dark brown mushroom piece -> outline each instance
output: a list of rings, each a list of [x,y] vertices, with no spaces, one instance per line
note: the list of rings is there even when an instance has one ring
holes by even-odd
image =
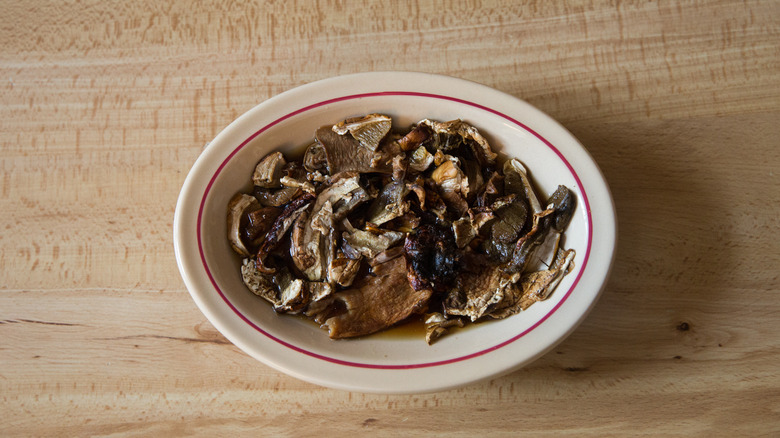
[[[256,267],[260,272],[269,273],[275,272],[275,268],[265,266],[265,260],[269,253],[274,250],[292,225],[304,211],[308,208],[310,203],[314,200],[314,195],[308,193],[304,193],[287,205],[280,215],[276,219],[267,232],[255,258]]]
[[[532,229],[518,240],[514,247],[511,259],[504,265],[504,270],[509,273],[523,273],[528,262],[537,248],[542,245],[550,233],[560,233],[559,227],[565,228],[571,219],[575,205],[575,200],[568,188],[561,185],[551,197],[550,202],[546,210],[534,215]]]
[[[406,151],[410,151],[416,149],[431,136],[431,129],[427,125],[419,124],[414,127],[411,131],[398,140],[401,150]]]
[[[448,290],[458,276],[456,271],[458,255],[457,246],[451,230],[435,224],[426,224],[419,227],[407,236],[404,245],[409,284],[416,290],[430,289],[436,292],[442,292]]]
[[[261,207],[261,208],[251,211],[246,215],[247,219],[246,226],[242,228],[242,236],[245,242],[251,242],[251,247],[256,247],[262,243],[262,240],[273,225],[275,220],[283,210],[277,207]]]
[[[361,146],[358,140],[350,135],[340,135],[332,130],[332,126],[324,126],[316,130],[315,137],[322,149],[315,147],[311,157],[317,157],[319,161],[310,158],[310,162],[321,163],[324,155],[327,170],[332,176],[341,172],[350,172],[368,173],[372,172],[383,173],[392,173],[392,168],[388,162],[390,157],[385,157],[380,153]]]
[[[333,306],[344,308],[344,312],[324,320],[323,327],[329,330],[329,336],[335,339],[362,336],[388,328],[408,318],[412,315],[422,313],[426,310],[432,291],[428,289],[416,290],[411,288],[407,280],[404,258],[399,257],[374,267],[371,275],[364,277],[357,281],[352,288],[335,293]]]
[[[280,186],[280,179],[282,176],[282,169],[286,164],[286,160],[281,152],[274,152],[263,158],[256,166],[252,179],[255,186],[266,188],[274,188]]]

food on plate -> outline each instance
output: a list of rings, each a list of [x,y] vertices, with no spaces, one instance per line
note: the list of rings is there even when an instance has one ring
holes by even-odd
[[[228,238],[232,249],[244,259],[240,269],[243,282],[252,292],[270,302],[276,312],[302,315],[316,321],[334,339],[369,335],[416,317],[424,322],[429,345],[454,327],[511,316],[549,297],[563,277],[574,267],[574,250],[565,248],[563,235],[577,203],[573,193],[562,184],[545,201],[535,192],[526,169],[515,157],[502,162],[476,128],[460,120],[441,122],[425,119],[402,131],[393,130],[392,118],[381,114],[369,114],[318,128],[301,161],[290,161],[278,151],[261,158],[251,176],[253,191],[234,195],[227,208]]]

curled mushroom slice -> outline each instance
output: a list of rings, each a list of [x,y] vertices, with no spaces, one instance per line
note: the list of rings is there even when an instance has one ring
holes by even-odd
[[[299,313],[308,303],[308,296],[306,288],[306,284],[303,280],[296,278],[290,273],[288,269],[283,268],[274,276],[274,280],[279,290],[279,304],[274,306],[275,311],[282,313]]]
[[[523,277],[520,282],[507,290],[502,301],[488,316],[496,319],[505,318],[528,308],[533,303],[547,299],[557,287],[561,280],[573,267],[574,263],[575,251],[560,249],[554,263],[549,269],[532,272]]]
[[[541,205],[528,177],[526,169],[518,159],[512,159],[504,163],[503,167],[504,173],[504,190],[509,193],[524,194],[530,207],[532,214],[539,214],[542,210]]]
[[[439,122],[427,119],[423,119],[417,125],[427,125],[435,134],[444,135],[444,141],[439,140],[436,144],[437,148],[445,150],[456,147],[453,137],[458,138],[461,142],[465,141],[470,148],[481,165],[492,165],[497,158],[497,154],[493,152],[486,139],[480,134],[476,128],[458,119],[446,122]]]
[[[409,161],[408,170],[412,172],[421,173],[428,169],[428,167],[434,162],[434,157],[425,147],[421,146],[415,150],[410,154]]]
[[[528,215],[527,208],[523,202],[511,202],[505,204],[494,212],[496,219],[491,225],[489,236],[484,242],[483,247],[486,254],[496,261],[502,263],[507,262],[513,255],[517,241],[525,227]]]
[[[399,242],[404,238],[405,234],[401,232],[389,231],[385,231],[378,233],[356,229],[349,226],[347,231],[343,233],[343,239],[355,250],[364,256],[370,259],[374,258],[380,253]]]
[[[241,221],[248,209],[258,205],[257,199],[249,195],[239,193],[232,198],[228,205],[228,215],[227,219],[228,231],[228,239],[234,251],[243,256],[250,256],[249,250],[246,247],[241,238]]]
[[[273,304],[275,307],[282,304],[278,297],[278,291],[271,275],[260,272],[256,267],[255,261],[250,258],[245,258],[242,263],[241,272],[243,281],[249,290]]]
[[[409,203],[402,201],[408,192],[404,181],[392,181],[384,186],[379,194],[370,205],[366,216],[366,220],[376,225],[381,225],[406,213],[409,209]]]
[[[431,174],[431,179],[436,185],[439,193],[444,201],[460,215],[464,214],[468,209],[468,204],[466,200],[469,190],[469,185],[468,180],[455,161],[449,160],[445,160]]]
[[[255,187],[253,194],[263,206],[270,207],[279,207],[287,204],[300,195],[302,191],[298,188],[292,187],[284,187],[278,190]]]
[[[499,268],[486,266],[474,272],[465,272],[460,275],[456,287],[451,290],[443,302],[445,313],[449,315],[455,315],[467,317],[473,322],[489,314],[500,305],[508,291],[514,286],[512,277],[503,273]]]
[[[311,172],[323,170],[323,171],[327,171],[328,161],[326,151],[323,145],[318,142],[313,142],[306,150],[303,160],[303,165],[305,169]]]
[[[288,176],[285,176],[280,179],[280,183],[284,186],[290,188],[299,188],[304,191],[310,193],[315,193],[315,188],[313,184],[309,181],[305,180],[300,180],[292,178]]]
[[[290,250],[290,254],[296,267],[311,281],[318,281],[324,279],[329,262],[333,260],[333,246],[336,240],[331,236],[333,228],[329,225],[345,216],[360,203],[368,199],[368,195],[359,183],[359,175],[345,175],[338,177],[334,177],[331,185],[323,190],[317,197],[306,220],[297,221],[293,231]]]
[[[280,179],[282,176],[282,169],[286,163],[283,154],[280,152],[275,152],[266,156],[257,164],[252,177],[254,185],[266,188],[280,187]]]
[[[449,319],[444,315],[438,312],[436,312],[426,315],[425,321],[426,337],[426,342],[430,345],[437,339],[446,334],[449,328],[454,327],[463,327],[464,323],[462,319],[458,318],[451,318]]]
[[[353,137],[359,141],[360,145],[372,151],[376,150],[381,140],[385,137],[392,127],[392,119],[386,115],[376,114],[370,114],[363,117],[351,118],[343,121],[333,126],[332,130],[340,135],[344,135],[349,132]]]
[[[289,229],[298,218],[308,208],[310,203],[314,200],[314,195],[308,193],[304,193],[289,204],[276,219],[267,233],[260,247],[256,256],[256,261],[257,269],[266,273],[272,273],[276,270],[265,266],[265,260],[269,253],[275,249]]]
[[[409,151],[418,147],[422,143],[430,137],[431,133],[426,125],[418,125],[404,136],[397,141],[402,151]]]
[[[345,257],[341,253],[341,256],[337,256],[328,267],[328,272],[327,276],[329,281],[340,286],[347,287],[351,285],[358,273],[360,269],[362,259],[352,259]]]
[[[281,211],[278,207],[262,207],[257,209],[253,209],[246,215],[247,221],[246,226],[242,228],[242,234],[244,241],[249,242],[249,246],[255,248],[260,245],[267,232],[272,226],[274,221]]]

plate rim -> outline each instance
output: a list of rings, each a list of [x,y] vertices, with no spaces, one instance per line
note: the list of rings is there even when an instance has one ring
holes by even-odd
[[[303,85],[275,96],[253,107],[222,130],[202,153],[188,174],[178,200],[174,217],[174,243],[177,263],[188,290],[199,308],[214,326],[233,343],[256,359],[297,378],[328,387],[365,392],[396,393],[416,393],[448,389],[503,374],[523,366],[541,356],[563,340],[581,323],[595,304],[604,288],[615,256],[616,228],[614,205],[603,175],[580,142],[556,121],[528,103],[515,97],[481,84],[448,76],[409,72],[373,72],[333,77]],[[566,331],[548,345],[525,359],[495,372],[447,381],[430,382],[426,387],[399,387],[396,382],[389,385],[370,385],[344,382],[343,378],[326,378],[321,375],[297,372],[284,364],[284,360],[276,360],[258,352],[256,347],[247,342],[240,330],[230,326],[223,312],[219,312],[204,298],[201,285],[195,283],[192,275],[193,267],[184,255],[185,251],[183,244],[188,227],[183,222],[182,212],[190,205],[197,172],[215,151],[220,150],[220,141],[256,115],[279,102],[296,99],[314,89],[332,88],[337,83],[349,85],[370,82],[383,84],[404,82],[418,84],[432,81],[461,85],[460,92],[441,94],[418,91],[420,86],[407,86],[405,91],[395,88],[365,93],[350,93],[330,100],[334,101],[359,98],[363,95],[378,96],[382,94],[415,94],[425,98],[445,98],[474,106],[511,120],[546,144],[562,159],[580,186],[588,206],[592,207],[575,167],[553,143],[531,126],[533,121],[514,120],[502,112],[477,102],[467,96],[462,89],[472,89],[503,97],[509,106],[520,105],[525,113],[529,111],[536,117],[549,124],[584,153],[589,165],[597,171],[596,183],[601,184],[599,197],[599,201],[609,203],[613,224],[600,224],[600,230],[611,242],[606,269],[597,291],[586,308],[580,310],[577,320],[569,324]],[[338,366],[400,371],[416,370],[465,361],[481,356],[512,342],[530,332],[543,323],[565,304],[565,299],[527,330],[498,345],[464,357],[414,366],[394,366],[350,363],[336,359],[333,363]],[[242,148],[266,129],[292,116],[327,103],[320,101],[298,108],[256,130],[228,154],[210,179],[200,202],[195,230],[199,241],[201,237],[200,228],[202,209],[213,183],[224,165]],[[299,352],[300,348],[272,336],[250,321],[235,308],[223,294],[209,272],[212,285],[223,299],[244,322],[299,353],[317,357],[317,353]],[[595,233],[591,208],[587,208],[589,241],[588,246],[588,258],[593,248],[590,242]],[[587,267],[583,265],[569,290],[566,299],[575,290]],[[200,257],[207,272],[208,267],[200,245]],[[594,181],[588,181],[587,186],[590,193]]]

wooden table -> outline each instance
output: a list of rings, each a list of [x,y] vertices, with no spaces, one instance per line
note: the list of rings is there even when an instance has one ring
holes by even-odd
[[[170,435],[265,436],[381,435],[514,436],[521,430],[542,436],[713,435],[780,435],[780,225],[780,6],[776,1],[644,2],[409,2],[361,1],[178,2],[79,1],[4,1],[0,40],[0,338],[0,436]],[[376,70],[408,70],[440,73],[477,81],[522,98],[558,119],[584,143],[605,173],[618,208],[619,246],[613,273],[602,298],[584,324],[556,349],[520,372],[448,392],[407,396],[366,395],[322,388],[291,378],[256,362],[222,337],[198,310],[182,284],[173,254],[172,225],[175,202],[184,178],[205,144],[236,117],[261,101],[300,84],[335,75]]]

